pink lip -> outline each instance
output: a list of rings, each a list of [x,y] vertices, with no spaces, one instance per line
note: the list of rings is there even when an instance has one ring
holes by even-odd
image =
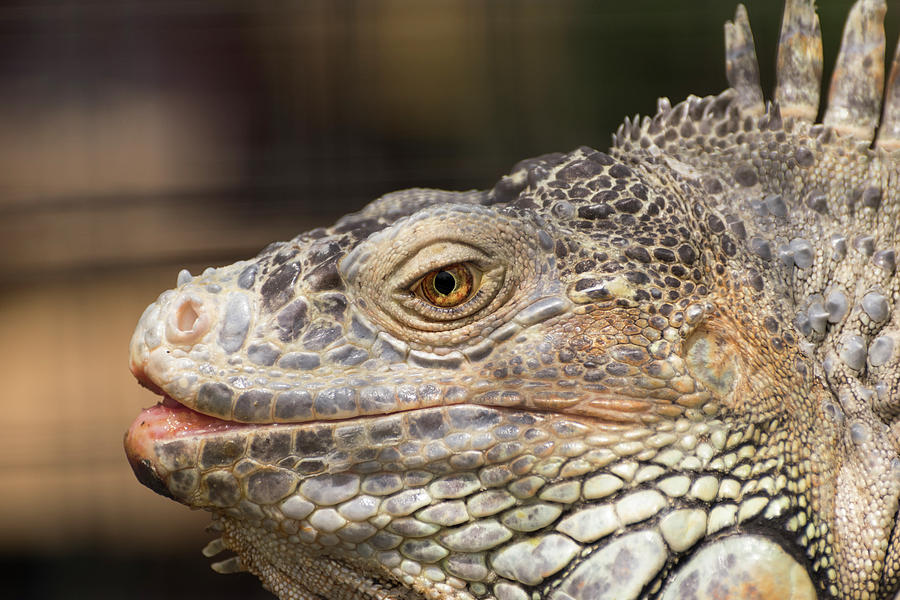
[[[141,430],[143,434],[153,439],[178,437],[186,434],[195,435],[212,432],[219,432],[224,430],[246,426],[245,424],[225,420],[202,414],[183,405],[166,395],[160,403],[144,410],[137,418],[129,431]]]

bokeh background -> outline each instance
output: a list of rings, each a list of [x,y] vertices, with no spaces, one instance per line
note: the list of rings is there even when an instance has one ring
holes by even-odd
[[[183,266],[196,271],[251,256],[266,244],[327,223],[390,190],[418,186],[464,189],[491,187],[518,159],[587,144],[604,150],[624,115],[653,114],[658,96],[708,95],[724,89],[722,23],[734,14],[734,0],[537,1],[391,0],[270,2],[169,0],[48,0],[0,3],[0,579],[5,598],[270,598],[250,575],[216,576],[198,550],[212,537],[203,531],[209,518],[155,495],[135,481],[121,450],[122,434],[141,409],[157,400],[136,385],[127,368],[127,343],[138,316]],[[781,2],[769,0],[748,3],[766,88],[771,90]],[[827,66],[833,62],[848,2],[820,1]],[[896,5],[888,23],[890,53],[897,34],[900,11]]]

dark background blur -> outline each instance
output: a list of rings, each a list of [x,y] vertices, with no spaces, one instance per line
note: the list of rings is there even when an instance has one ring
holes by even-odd
[[[197,270],[251,256],[267,243],[331,221],[390,190],[415,186],[462,189],[491,187],[518,159],[588,145],[603,149],[624,115],[654,114],[657,96],[707,95],[724,89],[722,23],[733,15],[736,1],[435,1],[405,0],[270,2],[93,0],[0,4],[0,376],[0,590],[9,598],[267,598],[253,577],[215,575],[198,551],[212,537],[203,531],[209,517],[157,496],[136,482],[121,451],[122,434],[141,408],[157,401],[135,384],[126,367],[128,339],[142,309],[174,281],[181,266]],[[781,2],[749,2],[766,91],[771,90]],[[821,1],[827,67],[834,59],[848,2]],[[892,54],[900,10],[889,15],[889,50]]]

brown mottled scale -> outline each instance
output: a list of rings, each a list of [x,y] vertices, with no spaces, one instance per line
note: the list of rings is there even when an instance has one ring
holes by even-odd
[[[900,532],[895,527],[900,489],[900,284],[896,272],[900,210],[900,54],[895,56],[884,87],[884,0],[859,0],[850,11],[822,122],[818,123],[823,47],[813,1],[787,0],[779,47],[776,90],[770,103],[761,90],[752,33],[743,6],[725,29],[728,90],[717,96],[661,103],[655,116],[624,121],[606,154],[589,148],[522,161],[489,192],[400,191],[386,196],[332,226],[274,244],[254,259],[184,279],[147,309],[131,343],[132,369],[143,382],[172,399],[137,420],[125,442],[139,480],[166,496],[215,512],[222,539],[208,553],[231,549],[240,557],[215,564],[218,571],[250,570],[281,598],[385,598],[594,600],[600,598],[892,598],[900,588]]]

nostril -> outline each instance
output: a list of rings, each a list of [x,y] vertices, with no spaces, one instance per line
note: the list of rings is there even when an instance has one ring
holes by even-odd
[[[185,333],[192,332],[194,329],[199,319],[199,315],[191,301],[186,301],[179,306],[176,313],[176,323],[179,330]]]
[[[192,295],[185,295],[174,302],[167,323],[166,334],[169,341],[176,343],[192,343],[200,339],[209,328],[209,321],[208,312],[203,302]]]

